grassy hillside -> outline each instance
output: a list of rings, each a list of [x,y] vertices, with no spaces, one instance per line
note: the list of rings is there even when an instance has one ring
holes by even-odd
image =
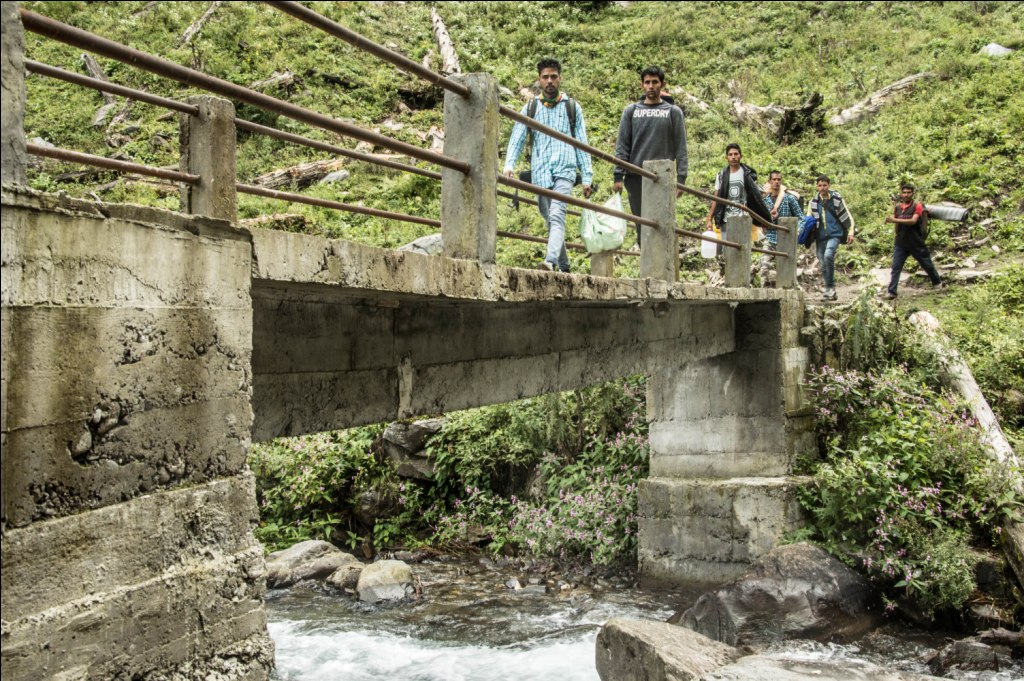
[[[564,63],[563,87],[584,105],[592,144],[612,151],[622,107],[640,96],[637,72],[652,62],[665,67],[673,93],[693,95],[710,105],[706,111],[687,103],[691,185],[707,189],[722,164],[725,143],[738,140],[745,150],[745,160],[762,172],[781,168],[789,185],[808,194],[818,173],[828,173],[850,203],[858,225],[858,244],[840,250],[840,276],[848,279],[888,264],[892,232],[882,221],[889,207],[888,197],[904,179],[916,183],[925,201],[956,200],[972,210],[966,225],[933,221],[933,256],[939,267],[975,263],[1021,268],[1024,243],[1024,5],[1019,2],[878,2],[690,3],[436,2],[455,42],[465,71],[490,71],[505,89],[504,104],[519,107],[522,89],[533,82],[537,59],[553,55]],[[27,2],[27,8],[245,86],[285,70],[297,75],[294,85],[268,93],[422,146],[428,146],[427,132],[443,125],[439,91],[262,3],[224,3],[189,45],[181,45],[182,33],[211,6],[206,2]],[[157,165],[177,163],[177,121],[161,109],[137,103],[119,123],[93,128],[89,122],[103,101],[99,93],[36,76],[28,77],[27,134],[64,147]],[[807,134],[780,146],[767,131],[740,127],[731,114],[730,92],[753,104],[800,105],[811,92],[822,93],[827,113],[836,113],[895,80],[926,70],[938,73],[874,116],[851,126]],[[315,3],[317,11],[419,62],[428,57],[438,66],[428,3]],[[420,215],[438,216],[439,183],[351,162],[351,176],[341,184],[308,188],[310,194]],[[305,215],[313,231],[392,248],[430,232],[431,228],[241,196],[241,217],[287,212]],[[984,306],[964,324],[967,295],[942,305],[964,348],[976,357],[988,347],[1009,360],[1009,372],[991,371],[1001,393],[1021,392],[1024,330],[1013,314],[989,328]],[[35,187],[176,208],[178,198],[144,186],[114,183],[110,173],[64,182],[54,179],[69,168],[49,162],[31,173]],[[325,157],[322,153],[254,135],[239,134],[238,175],[246,181],[271,170]],[[193,94],[168,81],[110,60],[99,60],[111,80],[176,98]],[[79,51],[28,34],[28,57],[83,73]],[[238,116],[349,147],[355,143],[243,105]],[[504,239],[499,242],[499,263],[529,266],[540,257],[542,246]],[[542,221],[529,206],[515,212],[502,201],[500,228],[544,234]],[[689,196],[678,202],[679,223],[689,228],[701,223],[707,206]],[[1018,50],[1004,59],[979,56],[979,49],[992,41]],[[610,192],[611,166],[596,162],[600,200]],[[617,273],[636,274],[636,259],[625,259]],[[588,261],[574,254],[574,270],[587,271]],[[700,279],[700,260],[683,277]],[[502,148],[512,125],[503,124]]]

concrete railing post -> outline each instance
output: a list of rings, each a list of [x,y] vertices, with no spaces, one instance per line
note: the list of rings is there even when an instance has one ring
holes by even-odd
[[[591,265],[591,273],[593,276],[606,277],[614,277],[614,255],[610,253],[595,253],[590,255]]]
[[[471,89],[469,98],[446,90],[444,102],[445,155],[470,164],[472,170],[468,174],[442,167],[442,189],[441,212],[443,251],[445,256],[491,263],[495,262],[497,231],[497,176],[499,172],[498,141],[499,126],[497,81],[490,74],[477,73],[451,77]]]
[[[3,91],[2,106],[2,179],[3,183],[23,184],[27,183],[26,172],[27,158],[24,125],[25,101],[24,30],[20,20],[18,2],[7,2],[0,5],[0,17],[2,17],[2,87]]]
[[[196,96],[188,99],[189,103],[199,108],[199,115],[180,114],[180,127],[181,171],[201,175],[201,181],[194,185],[186,185],[182,191],[181,209],[184,213],[222,219],[235,224],[237,216],[235,108],[230,101],[210,96]]]
[[[742,246],[738,249],[726,247],[725,252],[725,286],[732,288],[748,288],[751,284],[751,252],[752,242],[751,237],[752,221],[748,214],[737,216],[730,216],[726,220],[724,239],[738,243]]]
[[[643,177],[641,216],[658,222],[659,228],[642,225],[640,274],[641,278],[655,278],[673,282],[677,280],[678,262],[678,241],[676,232],[675,203],[675,163],[669,160],[645,161],[643,168],[660,176],[657,182]]]
[[[780,225],[788,228],[790,232],[778,231],[778,237],[777,250],[787,255],[787,257],[776,257],[777,281],[777,288],[794,288],[797,283],[797,242],[799,218],[793,217],[780,218]]]

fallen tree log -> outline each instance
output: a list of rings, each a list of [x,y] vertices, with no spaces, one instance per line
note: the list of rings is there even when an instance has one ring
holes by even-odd
[[[271,77],[253,82],[249,86],[250,89],[262,92],[276,88],[282,88],[289,89],[295,82],[295,75],[288,70],[283,73],[275,72]]]
[[[788,107],[776,104],[762,106],[746,103],[736,96],[731,97],[732,113],[738,122],[749,127],[761,127],[772,133],[779,143],[790,143],[807,130],[820,131],[824,128],[824,111],[820,108],[824,97],[819,93],[812,93],[800,107]],[[729,82],[730,90],[735,90],[735,83]]]
[[[444,75],[461,74],[461,68],[456,50],[454,44],[442,19],[435,9],[431,7],[431,16],[433,32],[437,41],[442,60],[442,66],[441,71]]]
[[[915,83],[919,80],[936,76],[935,72],[923,72],[906,77],[887,86],[873,93],[865,99],[833,116],[829,120],[829,124],[835,127],[856,123],[866,117],[875,113],[890,102],[896,95],[912,89]]]
[[[909,320],[920,332],[927,345],[931,346],[935,356],[940,365],[943,382],[963,398],[976,420],[987,451],[993,459],[1006,466],[1008,473],[1013,476],[1011,486],[1018,495],[1024,494],[1024,480],[1021,476],[1020,462],[1005,436],[995,416],[976,382],[970,369],[957,351],[943,335],[938,320],[927,311],[918,311],[910,316]],[[1008,520],[1004,522],[1002,538],[1004,551],[1021,587],[1024,588],[1024,524]]]
[[[299,188],[307,187],[322,179],[327,175],[343,167],[347,161],[339,159],[327,159],[303,163],[292,167],[276,170],[253,179],[252,184],[273,189],[288,186],[293,186]]]
[[[194,38],[199,33],[215,11],[223,2],[220,0],[211,3],[211,5],[203,15],[189,26],[183,34],[178,47],[189,45]]]

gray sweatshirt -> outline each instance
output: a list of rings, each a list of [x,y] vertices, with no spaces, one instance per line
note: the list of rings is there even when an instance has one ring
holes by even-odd
[[[681,108],[663,101],[656,105],[647,105],[641,101],[627,106],[622,115],[616,147],[616,157],[642,167],[644,161],[665,159],[677,161],[677,181],[684,182],[688,172],[688,158],[684,115]],[[614,170],[614,181],[620,181],[628,173],[617,166]]]

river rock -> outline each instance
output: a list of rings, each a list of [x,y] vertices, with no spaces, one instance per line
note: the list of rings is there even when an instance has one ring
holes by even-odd
[[[954,642],[941,650],[928,661],[929,668],[935,675],[947,676],[951,670],[966,671],[998,671],[1001,667],[999,655],[993,647],[973,639],[967,639]]]
[[[316,540],[311,540],[298,543],[282,551],[271,553],[267,558],[267,583],[269,588],[284,588],[306,579],[324,579],[331,575],[342,566],[359,562],[354,556],[343,551],[328,542]]]
[[[407,251],[427,255],[440,255],[443,250],[442,234],[438,233],[421,237],[397,249],[401,251]]]
[[[744,657],[734,663],[719,668],[706,678],[718,681],[835,681],[904,681],[939,681],[936,677],[901,671],[892,671],[864,661],[845,659],[810,659],[800,656],[788,657],[781,655],[753,655]]]
[[[411,423],[393,423],[388,426],[382,438],[383,449],[400,476],[424,480],[432,480],[434,475],[434,463],[424,450],[427,439],[438,432],[444,424],[444,419],[438,418],[418,421]]]
[[[364,567],[359,577],[356,588],[361,601],[375,603],[385,600],[401,600],[414,591],[412,573],[408,565],[402,561],[392,560],[381,560]]]
[[[360,576],[364,567],[363,563],[355,562],[341,566],[337,569],[327,578],[326,582],[330,585],[343,590],[355,590]]]
[[[849,640],[871,629],[876,621],[869,608],[873,601],[873,592],[866,578],[852,570],[822,549],[806,544],[794,544],[777,548],[754,563],[743,576],[720,590],[703,595],[693,607],[683,613],[680,624],[727,645],[755,645],[795,638],[808,638],[822,640]]]
[[[706,674],[739,658],[739,653],[733,648],[711,640],[704,636],[679,626],[657,621],[643,621],[615,618],[606,623],[602,628],[596,641],[596,667],[602,681],[688,681],[702,678]]]

